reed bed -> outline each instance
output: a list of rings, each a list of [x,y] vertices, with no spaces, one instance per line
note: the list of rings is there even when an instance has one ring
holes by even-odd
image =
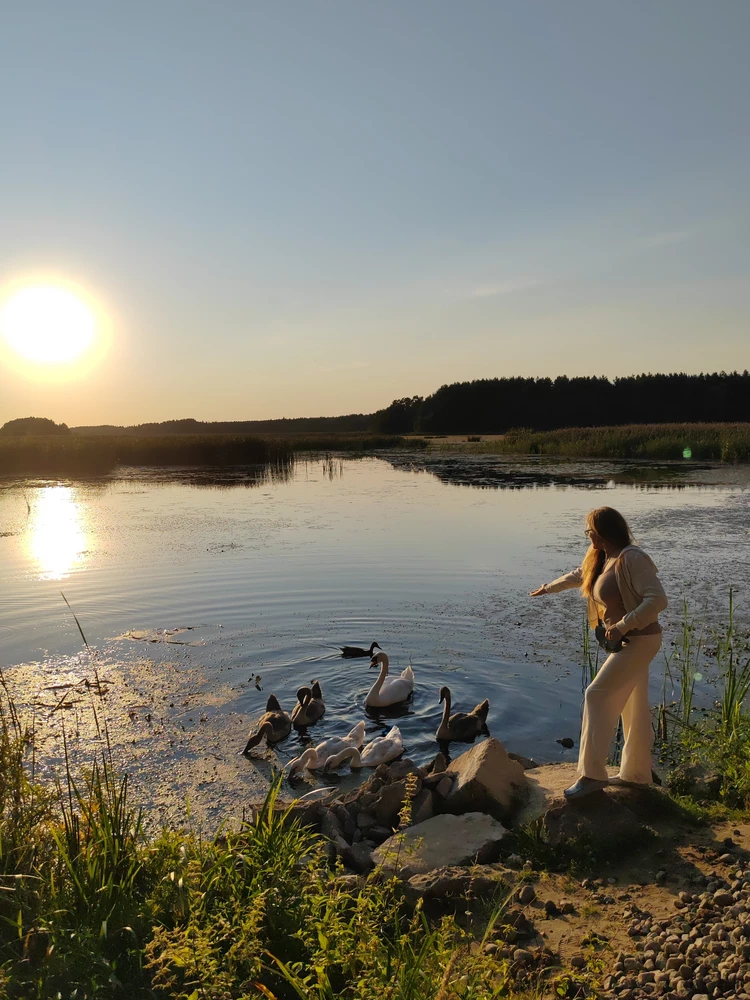
[[[425,441],[392,436],[355,434],[272,437],[257,435],[225,435],[208,434],[132,437],[127,435],[86,437],[77,435],[0,437],[0,475],[103,475],[123,466],[164,467],[224,467],[253,465],[291,467],[296,455],[302,453],[339,451],[354,454],[365,454],[373,451],[404,448],[419,449],[427,446]]]
[[[663,700],[657,711],[657,732],[662,760],[670,770],[670,784],[677,791],[689,791],[699,786],[701,795],[705,794],[732,808],[749,809],[750,803],[750,632],[743,632],[736,626],[734,592],[730,588],[727,618],[720,628],[708,629],[685,601],[681,624],[671,652],[665,655],[665,675]],[[696,698],[696,687],[701,684],[703,698]],[[707,705],[705,700],[707,692],[713,694]]]
[[[536,455],[571,458],[610,458],[617,459],[717,461],[730,463],[750,461],[750,423],[683,423],[588,427],[577,427],[546,431],[519,429],[508,431],[502,438],[463,445],[462,450],[471,453],[490,453],[514,455]]]

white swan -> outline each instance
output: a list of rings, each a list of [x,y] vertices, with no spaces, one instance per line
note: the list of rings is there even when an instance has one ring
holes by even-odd
[[[371,708],[391,706],[407,700],[414,690],[414,674],[410,665],[405,668],[400,677],[388,678],[389,659],[386,653],[380,652],[372,658],[370,666],[380,665],[380,672],[377,680],[368,693],[365,699],[365,706]]]
[[[345,737],[332,737],[323,741],[315,747],[306,749],[303,753],[288,763],[290,777],[294,776],[297,772],[306,768],[313,769],[318,769],[323,767],[330,756],[350,747],[358,749],[363,746],[365,731],[365,721],[360,721]]]
[[[326,772],[336,768],[346,760],[350,760],[350,768],[355,769],[366,767],[376,767],[380,764],[394,760],[404,752],[404,747],[401,733],[396,725],[384,736],[376,737],[360,751],[353,747],[346,748],[328,758],[324,768]]]

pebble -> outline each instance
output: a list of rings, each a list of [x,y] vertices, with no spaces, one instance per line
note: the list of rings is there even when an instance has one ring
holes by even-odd
[[[750,1000],[750,888],[744,884],[745,872],[741,870],[730,873],[735,884],[729,892],[726,882],[715,873],[706,891],[699,893],[678,893],[679,910],[670,918],[656,920],[633,904],[623,914],[625,919],[632,919],[628,929],[631,936],[644,938],[631,944],[634,954],[618,953],[607,981],[605,996],[622,1000],[648,997],[657,1000],[746,1000]]]
[[[532,902],[536,897],[536,893],[534,887],[528,883],[520,889],[517,894],[517,901],[523,905],[526,905]]]
[[[525,949],[518,948],[513,951],[513,960],[519,964],[525,965],[530,963],[533,957],[531,952]]]

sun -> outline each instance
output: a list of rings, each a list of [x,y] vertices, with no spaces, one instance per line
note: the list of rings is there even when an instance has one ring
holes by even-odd
[[[34,365],[49,367],[68,366],[85,357],[97,342],[97,322],[94,310],[89,306],[83,296],[62,285],[38,284],[19,287],[7,297],[0,307],[0,333],[7,344],[17,356]]]

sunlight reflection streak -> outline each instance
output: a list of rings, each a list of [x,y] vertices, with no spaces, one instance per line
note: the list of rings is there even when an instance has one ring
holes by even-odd
[[[52,580],[63,579],[85,562],[88,537],[84,525],[83,509],[77,497],[75,488],[64,486],[52,486],[41,489],[32,510],[30,530],[30,552],[39,565],[41,579]]]

